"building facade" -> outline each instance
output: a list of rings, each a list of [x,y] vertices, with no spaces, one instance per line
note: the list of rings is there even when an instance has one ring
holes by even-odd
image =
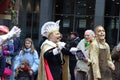
[[[23,39],[27,37],[31,37],[34,41],[36,47],[38,47],[38,44],[41,38],[41,33],[40,35],[41,27],[46,21],[54,20],[52,21],[61,20],[60,25],[60,31],[63,35],[63,39],[64,38],[68,39],[70,34],[70,32],[75,31],[79,33],[80,38],[83,38],[84,34],[84,31],[87,29],[95,29],[93,28],[97,25],[103,25],[107,33],[106,34],[106,39],[112,49],[120,40],[120,0],[20,0],[19,16],[18,20],[18,24],[21,28],[22,30],[21,39]],[[6,20],[0,19],[0,24],[5,24],[10,25],[10,20]]]

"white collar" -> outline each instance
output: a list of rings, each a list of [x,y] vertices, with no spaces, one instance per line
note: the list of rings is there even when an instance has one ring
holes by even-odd
[[[47,39],[46,39],[41,46],[41,49],[43,45],[46,44],[47,44],[53,47],[54,47],[58,46],[53,42]]]

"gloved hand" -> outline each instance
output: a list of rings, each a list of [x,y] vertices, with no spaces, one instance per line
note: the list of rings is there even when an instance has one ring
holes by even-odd
[[[20,37],[21,30],[17,30],[19,31],[16,31],[15,37]]]
[[[76,52],[78,49],[74,47],[73,46],[70,50],[70,51],[72,54],[76,54]]]
[[[59,53],[58,48],[54,48],[56,49],[53,49],[53,55],[57,55]]]
[[[64,42],[58,42],[58,48],[61,50],[65,47],[66,43]]]
[[[7,35],[9,40],[10,39],[13,37],[19,37],[21,32],[21,29],[15,26],[14,26]]]

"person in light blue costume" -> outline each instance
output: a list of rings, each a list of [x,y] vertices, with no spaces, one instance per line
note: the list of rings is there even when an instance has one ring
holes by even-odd
[[[17,76],[17,79],[18,80],[20,80],[22,78],[23,79],[24,77],[24,80],[33,80],[35,79],[33,78],[35,73],[37,73],[39,62],[38,54],[36,50],[34,48],[33,42],[31,38],[26,38],[22,47],[22,49],[19,54],[15,61],[14,70],[15,68],[15,73]],[[22,68],[24,72],[24,70],[29,74],[29,78],[27,79],[26,76],[19,76],[18,75],[20,75],[19,70],[19,68]],[[29,66],[28,70],[26,67],[21,67],[22,61],[24,60],[28,60],[30,68]]]

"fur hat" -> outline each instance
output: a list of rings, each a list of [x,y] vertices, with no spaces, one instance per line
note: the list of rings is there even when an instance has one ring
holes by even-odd
[[[7,26],[1,25],[0,26],[0,32],[4,32],[5,34],[9,32],[9,28]]]
[[[54,31],[59,31],[59,24],[60,20],[59,20],[55,22],[51,21],[47,22],[42,26],[41,31],[41,35],[47,37],[48,39],[49,34]]]

